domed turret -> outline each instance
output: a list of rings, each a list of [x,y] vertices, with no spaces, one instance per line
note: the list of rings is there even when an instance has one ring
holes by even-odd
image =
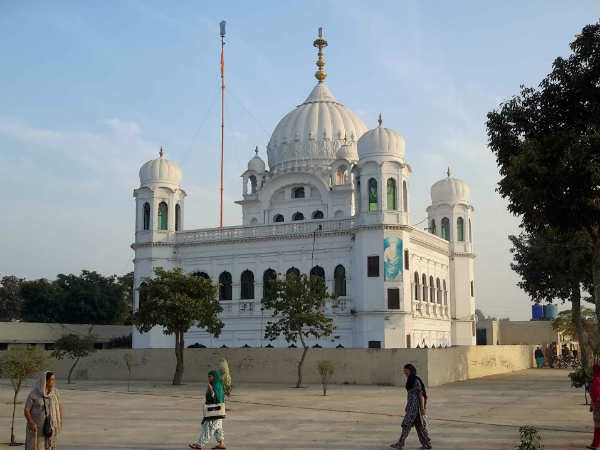
[[[249,171],[253,171],[260,174],[265,172],[266,168],[265,163],[258,155],[258,145],[255,149],[255,155],[248,163],[248,169]]]
[[[336,155],[336,160],[345,160],[349,162],[354,162],[358,161],[358,154],[356,148],[356,143],[344,140],[347,141],[337,150]]]
[[[358,153],[359,159],[370,157],[383,157],[387,158],[392,157],[403,159],[405,154],[405,142],[403,137],[398,133],[391,129],[382,127],[382,120],[380,114],[379,119],[379,126],[364,133],[358,142]]]
[[[432,205],[443,203],[451,204],[464,203],[468,204],[470,201],[470,190],[468,185],[465,181],[455,178],[450,177],[450,172],[448,168],[448,174],[447,178],[441,180],[432,185],[431,190]]]
[[[162,146],[159,153],[159,158],[148,161],[141,167],[139,172],[140,182],[140,186],[148,186],[148,187],[159,184],[177,188],[180,185],[182,177],[182,170],[177,164],[165,158]]]

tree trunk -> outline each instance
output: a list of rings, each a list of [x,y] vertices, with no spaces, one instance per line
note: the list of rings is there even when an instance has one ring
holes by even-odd
[[[593,239],[593,247],[592,270],[593,292],[593,297],[595,306],[595,310],[598,333],[600,333],[600,239],[595,238],[597,239]]]
[[[72,366],[69,371],[68,376],[68,384],[71,384],[71,380],[72,374],[74,370],[80,359],[81,358],[77,358]]]
[[[303,352],[300,360],[298,364],[298,378],[296,386],[296,388],[300,388],[302,383],[302,369],[305,358],[308,351],[308,347],[304,342],[302,336],[300,337],[303,347]]]
[[[176,368],[173,380],[173,385],[181,385],[183,380],[184,366],[184,355],[183,357],[184,349],[184,339],[183,332],[176,331],[176,344],[175,348],[176,360]]]
[[[588,343],[584,335],[581,313],[581,294],[579,288],[579,284],[572,290],[573,294],[571,298],[572,307],[571,312],[571,318],[575,331],[576,337],[580,345],[580,350],[582,366],[586,371],[588,368]]]
[[[11,425],[11,445],[16,445],[14,431],[15,415],[17,400],[18,395],[20,388],[20,382],[18,382],[17,387],[16,385],[13,400],[12,422]]]

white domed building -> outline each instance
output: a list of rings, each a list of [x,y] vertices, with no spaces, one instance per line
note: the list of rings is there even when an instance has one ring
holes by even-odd
[[[197,328],[185,334],[186,345],[200,344],[207,347],[288,346],[283,340],[271,342],[264,339],[264,331],[269,315],[260,308],[265,285],[270,279],[293,272],[323,276],[330,291],[339,297],[326,311],[334,318],[337,338],[311,342],[313,346],[368,348],[442,347],[475,344],[475,303],[473,283],[472,207],[466,182],[449,177],[432,185],[427,229],[411,225],[410,190],[411,167],[405,160],[406,142],[400,134],[384,126],[380,115],[377,128],[369,130],[361,119],[335,98],[324,82],[323,60],[318,59],[317,83],[305,101],[284,116],[275,128],[267,145],[267,165],[256,150],[242,176],[241,226],[208,229],[183,229],[183,201],[186,193],[181,189],[181,168],[162,156],[143,165],[140,171],[140,187],[133,192],[136,199],[135,281],[137,288],[155,267],[176,268],[218,281],[224,327],[218,339]],[[143,334],[134,331],[134,348],[174,347],[174,338],[157,329]]]

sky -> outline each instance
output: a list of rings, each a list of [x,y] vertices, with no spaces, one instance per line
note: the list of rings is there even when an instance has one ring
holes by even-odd
[[[473,220],[476,302],[486,315],[524,320],[530,317],[530,300],[516,285],[518,278],[510,269],[511,256],[508,235],[518,233],[519,219],[507,212],[506,203],[495,191],[499,178],[495,160],[487,147],[486,114],[517,93],[520,85],[535,86],[550,71],[553,59],[570,54],[568,44],[584,25],[598,21],[600,2],[594,1],[563,2],[559,1],[449,2],[417,1],[270,1],[170,2],[125,0],[104,2],[0,0],[0,188],[4,205],[0,225],[0,275],[13,274],[30,279],[89,269],[106,274],[121,274],[133,270],[134,206],[133,189],[137,188],[139,167],[164,147],[166,156],[182,166],[186,198],[185,229],[217,226],[220,137],[219,21],[227,20],[226,89],[225,225],[241,224],[241,208],[233,202],[241,197],[241,175],[257,144],[263,159],[271,132],[283,116],[306,98],[314,85],[316,50],[311,46],[321,25],[329,45],[325,50],[327,84],[336,98],[360,116],[369,128],[375,127],[380,112],[385,126],[400,132],[406,140],[406,160],[411,166],[411,224],[425,220],[430,187],[450,166],[453,176],[469,182],[475,213]]]

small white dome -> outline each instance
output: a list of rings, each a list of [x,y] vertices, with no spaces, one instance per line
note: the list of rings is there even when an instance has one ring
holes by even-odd
[[[453,204],[460,203],[470,203],[470,189],[468,185],[465,181],[448,176],[448,177],[439,181],[432,185],[431,190],[431,194],[432,204],[443,203]]]
[[[344,159],[350,162],[354,162],[358,161],[358,155],[356,147],[356,143],[352,142],[348,142],[339,148],[336,153],[336,159],[340,160]]]
[[[384,157],[388,157],[393,156],[403,160],[405,153],[405,142],[403,137],[398,133],[391,129],[382,127],[380,117],[380,125],[377,127],[364,133],[358,142],[358,155],[360,159],[367,157],[375,157],[379,156]]]
[[[163,157],[163,152],[161,147],[160,157],[146,162],[140,169],[139,174],[141,186],[162,185],[166,185],[172,187],[179,187],[182,177],[182,170],[177,164]]]
[[[255,151],[256,153],[254,157],[248,162],[248,170],[257,172],[258,173],[264,173],[266,168],[265,162],[258,156],[258,147],[256,147]]]

